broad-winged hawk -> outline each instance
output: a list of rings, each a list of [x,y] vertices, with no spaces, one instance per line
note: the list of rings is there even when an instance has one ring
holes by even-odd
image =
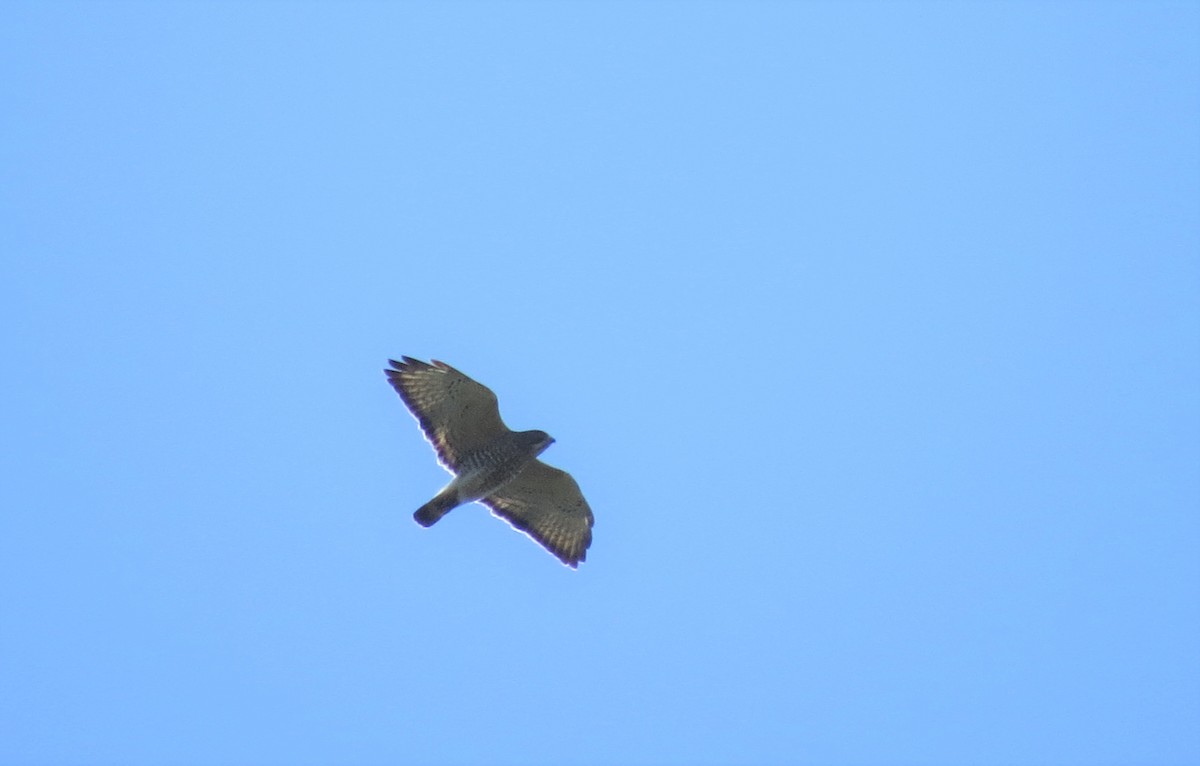
[[[517,530],[524,532],[573,569],[584,560],[592,538],[593,515],[574,478],[536,458],[555,441],[542,430],[513,432],[502,421],[494,392],[446,364],[433,359],[432,365],[406,356],[401,361],[389,360],[392,369],[385,370],[388,380],[410,410],[436,452],[440,462],[455,478],[414,514],[415,521],[428,528],[456,506],[480,500]]]

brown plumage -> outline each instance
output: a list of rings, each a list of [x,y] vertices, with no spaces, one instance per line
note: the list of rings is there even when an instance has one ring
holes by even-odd
[[[450,483],[413,515],[416,521],[427,528],[457,506],[478,500],[491,508],[492,512],[535,540],[572,569],[584,560],[592,539],[593,514],[571,475],[537,460],[537,456],[555,441],[541,430],[513,432],[503,424],[494,392],[448,365],[435,360],[430,364],[405,356],[401,361],[389,360],[392,369],[385,370],[388,380],[410,410],[436,452],[440,463],[455,476]]]

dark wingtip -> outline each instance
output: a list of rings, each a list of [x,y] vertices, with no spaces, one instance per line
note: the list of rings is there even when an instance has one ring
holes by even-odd
[[[432,366],[421,360],[406,356],[401,356],[401,362],[394,359],[387,359],[391,368],[384,371],[390,376],[403,372],[412,372],[417,370],[430,368]]]
[[[572,569],[578,569],[579,564],[585,562],[587,552],[585,547],[581,552],[576,548],[572,548],[556,550],[550,549],[553,554],[559,559],[562,564]]]
[[[389,359],[389,363],[393,369],[386,372],[412,372],[420,370],[440,370],[446,372],[458,372],[457,370],[444,362],[435,359],[428,362],[404,355],[400,357],[401,361]]]

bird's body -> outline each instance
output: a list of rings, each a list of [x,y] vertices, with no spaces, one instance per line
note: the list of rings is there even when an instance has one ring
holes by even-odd
[[[510,481],[523,468],[554,441],[541,431],[503,433],[488,445],[460,457],[454,479],[413,516],[423,526],[430,526],[455,507],[483,499]]]
[[[524,532],[572,568],[585,559],[591,541],[592,513],[571,476],[536,459],[554,440],[545,432],[536,430],[515,432],[508,429],[500,418],[496,397],[490,390],[442,362],[429,364],[404,356],[401,362],[390,361],[392,368],[385,371],[390,382],[415,417],[437,453],[440,462],[455,478],[414,514],[415,521],[428,528],[456,506],[480,500],[517,529]]]

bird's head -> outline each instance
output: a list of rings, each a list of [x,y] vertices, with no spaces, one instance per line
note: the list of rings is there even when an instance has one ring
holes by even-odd
[[[532,430],[519,433],[522,440],[528,447],[534,456],[539,455],[549,447],[555,440],[545,432],[540,430]]]

